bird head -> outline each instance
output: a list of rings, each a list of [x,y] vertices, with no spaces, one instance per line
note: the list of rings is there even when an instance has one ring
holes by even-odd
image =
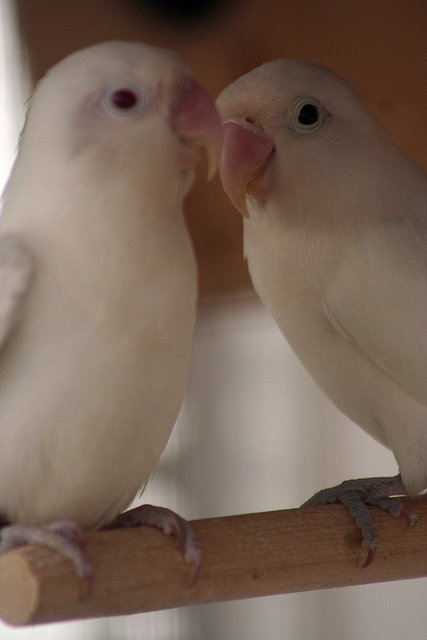
[[[231,201],[243,216],[248,216],[248,209],[260,212],[270,202],[290,203],[289,211],[305,210],[304,196],[309,200],[311,191],[319,198],[324,194],[327,202],[332,193],[346,192],[348,176],[355,183],[366,178],[367,172],[362,158],[374,159],[375,152],[384,145],[386,134],[351,86],[330,69],[301,60],[282,59],[266,63],[246,74],[223,90],[216,103],[223,124],[224,138],[219,170],[223,186]]]
[[[178,181],[185,193],[191,185],[194,165],[202,148],[206,151],[210,176],[214,173],[221,149],[222,137],[221,125],[212,100],[192,77],[189,69],[174,53],[141,43],[113,41],[99,44],[75,52],[50,69],[37,86],[31,102],[23,137],[22,151],[27,147],[39,155],[39,160],[52,171],[63,161],[67,163],[67,171],[72,175],[74,170],[90,172],[93,181],[100,179],[110,183],[122,175],[149,191],[154,169],[162,174],[165,183]]]

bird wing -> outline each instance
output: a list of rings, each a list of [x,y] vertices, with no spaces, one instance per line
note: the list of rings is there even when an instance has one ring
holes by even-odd
[[[381,227],[368,229],[348,245],[330,282],[325,294],[325,310],[332,325],[345,339],[349,340],[414,398],[427,407],[427,234],[421,225],[410,227],[406,221]]]
[[[2,348],[14,327],[19,315],[21,304],[29,288],[34,267],[34,263],[32,255],[19,238],[12,235],[6,235],[0,238],[0,348]]]

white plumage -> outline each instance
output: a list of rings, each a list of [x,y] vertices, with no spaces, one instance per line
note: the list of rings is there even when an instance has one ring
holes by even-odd
[[[304,61],[280,60],[264,64],[236,81],[222,92],[216,103],[224,122],[224,148],[219,170],[226,191],[244,218],[244,245],[254,287],[304,365],[335,404],[355,422],[394,451],[400,470],[405,491],[413,495],[427,486],[427,176],[394,143],[356,93],[342,78],[325,68]]]
[[[86,529],[108,524],[128,505],[156,467],[181,406],[187,384],[197,291],[195,258],[182,213],[182,201],[193,181],[194,144],[205,144],[213,155],[217,154],[221,128],[213,104],[191,77],[189,71],[174,54],[139,43],[109,42],[76,52],[51,69],[35,89],[21,141],[19,154],[6,189],[0,225],[0,328],[3,339],[0,357],[0,511],[10,522],[42,525],[66,517]]]

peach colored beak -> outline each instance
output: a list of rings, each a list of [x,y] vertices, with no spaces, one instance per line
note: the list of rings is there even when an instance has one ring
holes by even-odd
[[[223,122],[223,128],[224,136],[222,152],[219,163],[219,172],[224,189],[234,206],[245,217],[249,217],[246,203],[246,195],[250,193],[251,183],[263,167],[274,148],[274,142],[265,133],[260,125],[255,125],[243,119],[234,119]]]
[[[222,129],[220,120],[213,101],[194,79],[190,78],[188,82],[171,105],[169,120],[173,130],[196,147],[200,147],[206,152],[208,167],[208,180],[212,179],[216,172],[222,148]]]

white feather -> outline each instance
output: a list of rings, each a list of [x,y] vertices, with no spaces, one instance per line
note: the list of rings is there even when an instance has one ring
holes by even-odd
[[[245,251],[254,287],[306,368],[333,401],[345,414],[394,451],[407,492],[415,494],[427,486],[427,177],[395,145],[352,88],[334,72],[303,61],[283,60],[262,65],[224,90],[217,102],[223,120],[248,118],[248,127],[256,126],[274,141],[275,150],[256,179],[266,185],[260,199],[252,192],[246,199],[249,216],[244,222]],[[295,106],[304,99],[319,106],[320,126],[306,131],[295,119]],[[227,176],[227,184],[232,186],[232,177]]]
[[[18,321],[0,356],[0,511],[13,522],[40,524],[69,517],[85,528],[107,524],[130,502],[157,465],[179,411],[186,388],[196,304],[196,270],[193,252],[182,214],[182,200],[191,185],[193,173],[177,170],[182,144],[169,127],[164,114],[189,71],[172,54],[144,45],[118,42],[98,45],[74,54],[52,69],[37,87],[30,108],[18,158],[6,192],[0,226],[0,244],[6,235],[27,247],[35,262],[32,284],[21,305]],[[108,113],[101,100],[109,86],[131,86],[149,99],[148,106],[124,116]],[[0,276],[6,266],[0,249]],[[0,308],[5,292],[2,284]]]

